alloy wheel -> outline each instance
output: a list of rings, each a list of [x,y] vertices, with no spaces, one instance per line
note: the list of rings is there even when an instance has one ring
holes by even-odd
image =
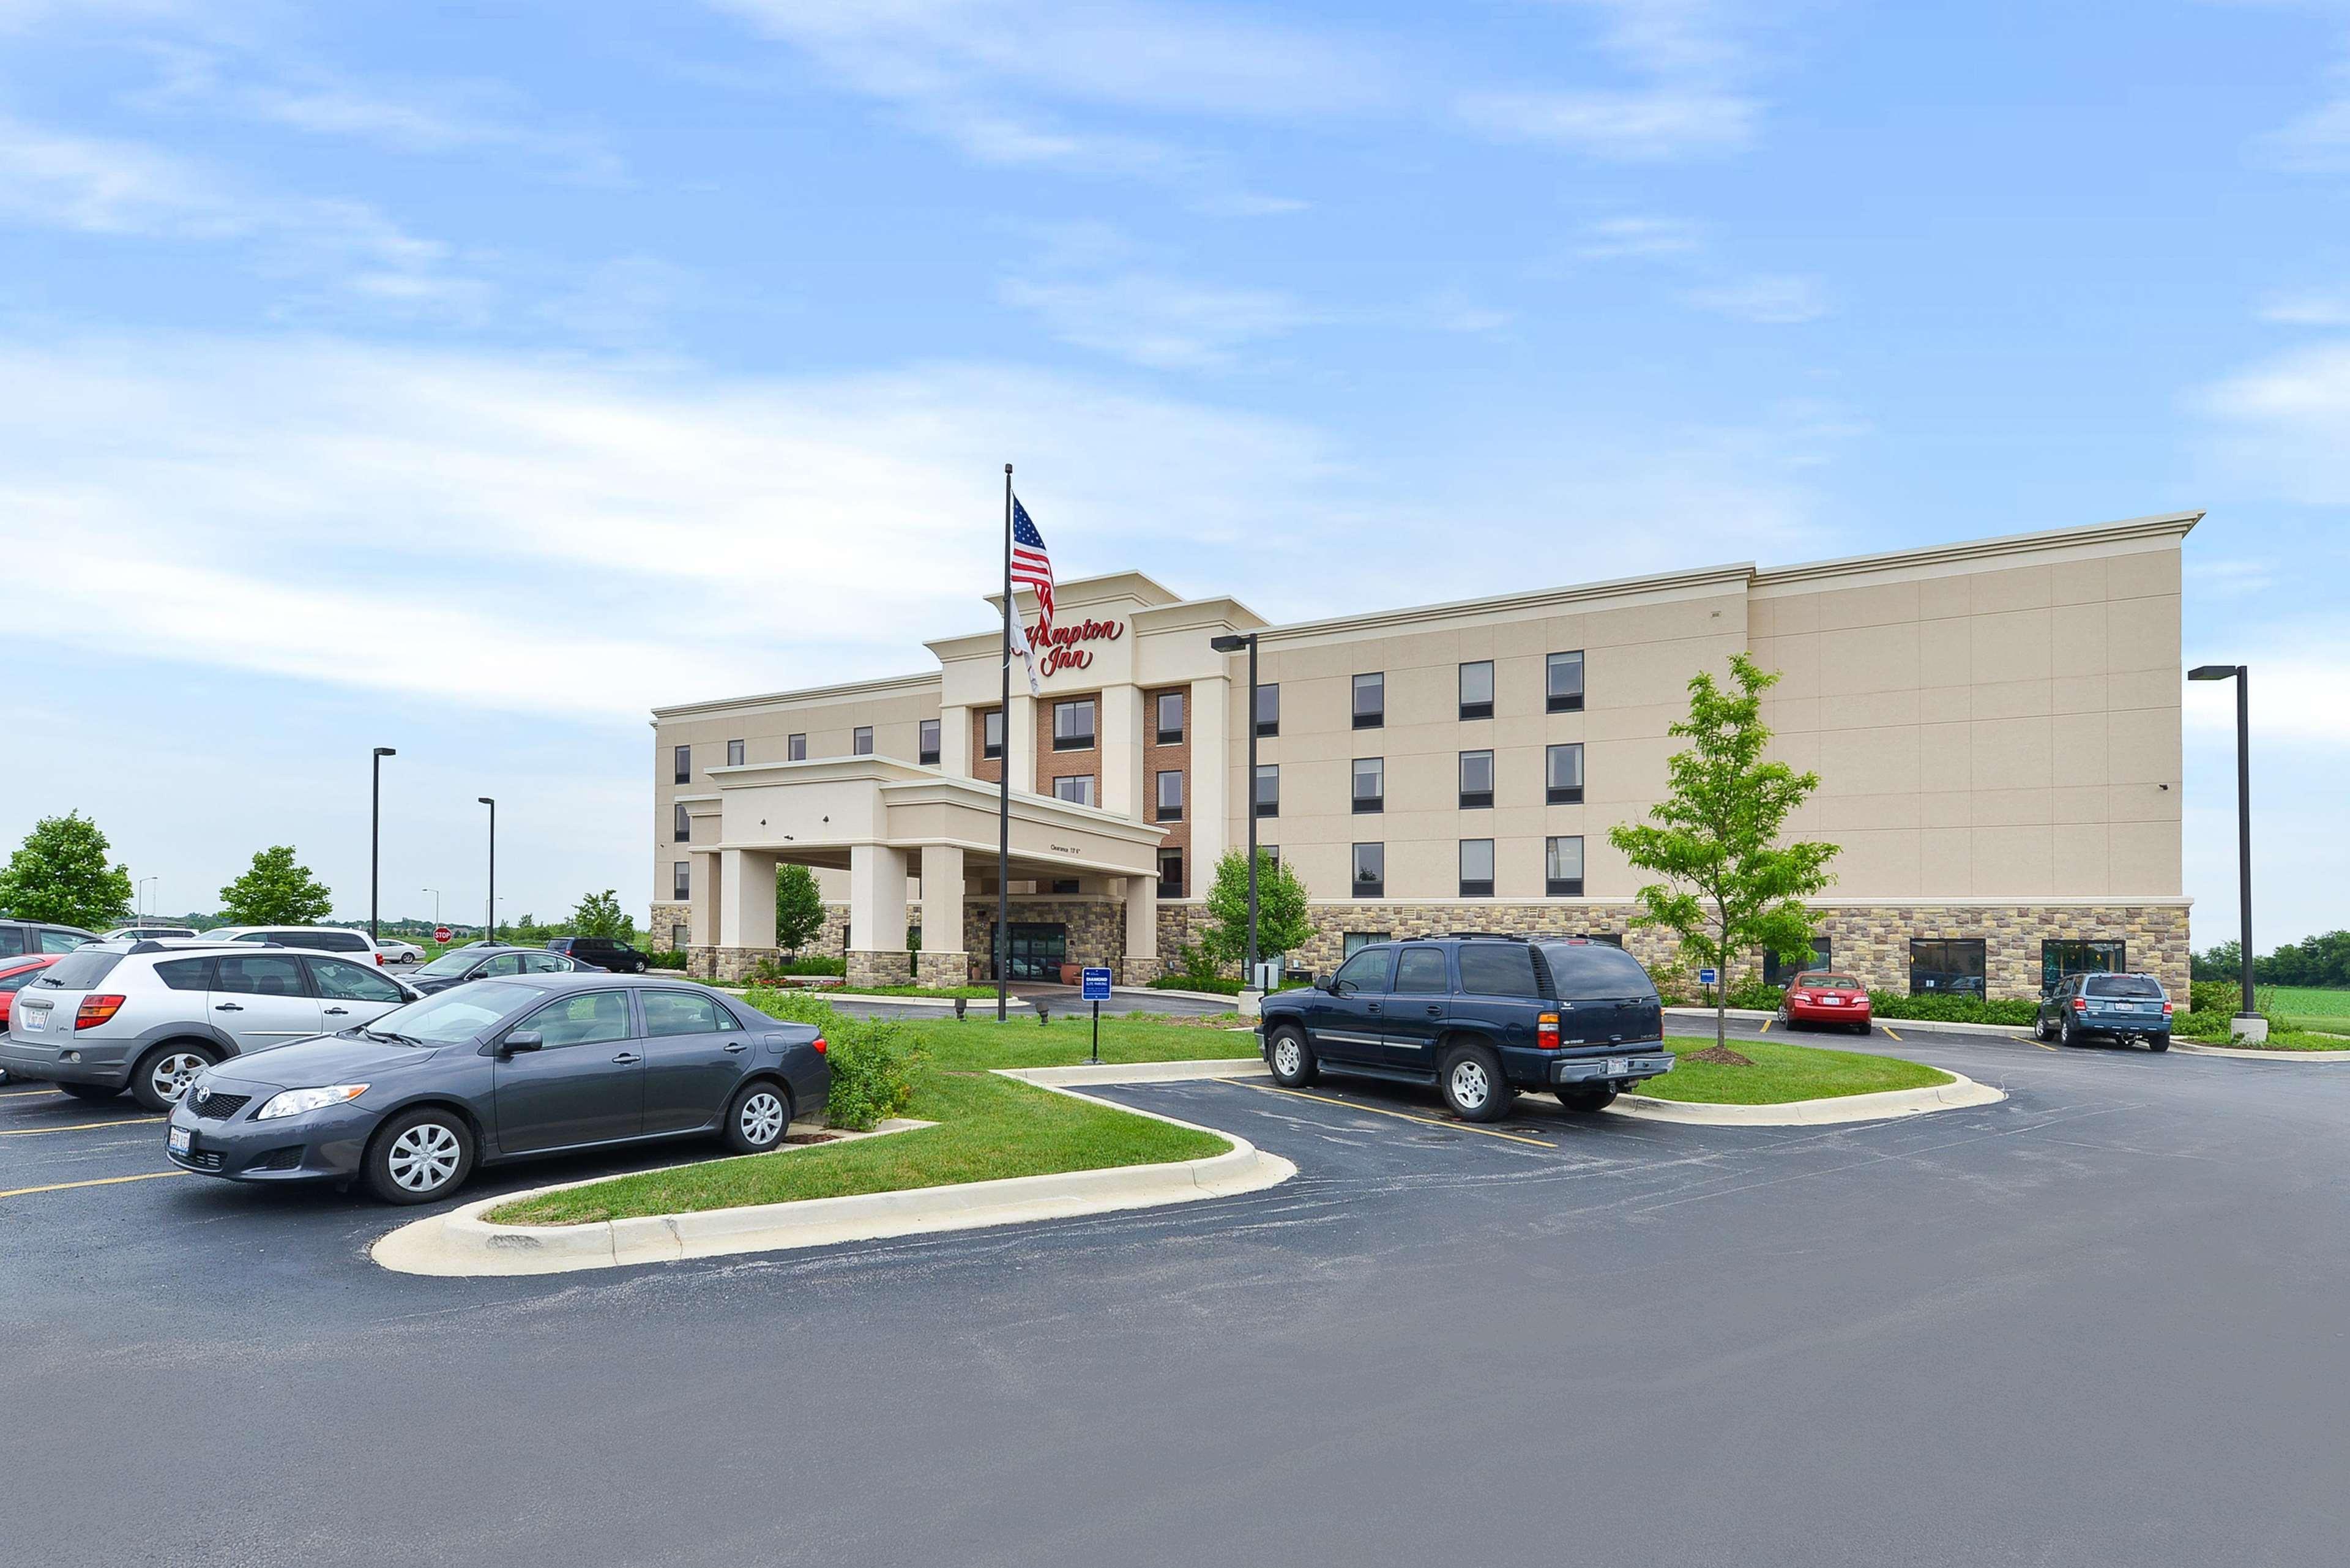
[[[1274,1049],[1274,1065],[1277,1072],[1286,1076],[1294,1076],[1301,1072],[1303,1064],[1301,1047],[1293,1036],[1284,1035],[1276,1041]]]
[[[738,1120],[740,1130],[744,1140],[753,1144],[764,1145],[776,1139],[783,1132],[785,1120],[785,1107],[775,1095],[769,1091],[762,1090],[749,1096],[743,1105]]]
[[[431,1192],[450,1182],[459,1164],[463,1147],[453,1130],[439,1123],[424,1122],[403,1130],[390,1147],[387,1162],[391,1179],[404,1190],[420,1193]]]
[[[1484,1105],[1492,1091],[1490,1080],[1482,1064],[1472,1058],[1459,1062],[1452,1070],[1451,1086],[1454,1099],[1464,1110],[1474,1111]]]
[[[157,1098],[169,1103],[176,1103],[184,1094],[191,1081],[211,1063],[206,1057],[195,1052],[180,1051],[167,1053],[157,1059],[149,1075],[151,1088]]]

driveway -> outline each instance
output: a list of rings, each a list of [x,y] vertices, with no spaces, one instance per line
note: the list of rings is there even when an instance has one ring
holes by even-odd
[[[1493,1135],[1447,1123],[1428,1094],[1326,1079],[1307,1098],[1229,1082],[1115,1089],[1128,1103],[1231,1128],[1299,1163],[1300,1177],[1265,1193],[1166,1210],[787,1255],[538,1280],[440,1281],[387,1274],[363,1260],[369,1240],[409,1216],[327,1193],[250,1192],[185,1176],[0,1198],[0,1294],[8,1418],[0,1428],[13,1556],[46,1564],[186,1563],[1126,1563],[2091,1564],[2338,1563],[2350,1444],[2346,1137],[2350,1073],[2314,1065],[2039,1048],[2023,1041],[1912,1036],[1895,1049],[2008,1088],[2004,1104],[1881,1125],[1757,1131],[1570,1116],[1532,1097]],[[34,1097],[0,1099],[0,1190],[161,1168],[158,1128]],[[504,1176],[516,1185],[599,1169],[567,1163]]]

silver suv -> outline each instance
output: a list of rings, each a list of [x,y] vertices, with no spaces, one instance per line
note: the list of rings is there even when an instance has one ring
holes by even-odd
[[[0,1048],[0,1065],[10,1076],[50,1080],[68,1093],[89,1101],[109,1100],[128,1088],[143,1107],[161,1113],[175,1103],[195,1074],[219,1061],[366,1023],[421,993],[369,964],[321,953],[213,942],[148,940],[97,943],[68,954],[17,993]]]

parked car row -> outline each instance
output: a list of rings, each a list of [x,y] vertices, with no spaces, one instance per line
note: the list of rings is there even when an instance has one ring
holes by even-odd
[[[449,1194],[481,1163],[697,1134],[716,1134],[739,1154],[776,1147],[796,1113],[823,1106],[830,1085],[825,1042],[814,1027],[780,1023],[738,1001],[690,981],[614,976],[564,954],[483,943],[448,954],[466,971],[433,992],[345,955],[238,940],[145,939],[92,942],[70,952],[0,961],[0,1068],[95,1102],[130,1092],[145,1109],[168,1114],[166,1153],[182,1168],[244,1181],[359,1181],[388,1202],[425,1202]]]

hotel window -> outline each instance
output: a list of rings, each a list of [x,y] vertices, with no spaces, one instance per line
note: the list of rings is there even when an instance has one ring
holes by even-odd
[[[1554,898],[1582,897],[1584,888],[1584,841],[1581,836],[1547,837],[1545,841],[1545,895]]]
[[[1053,788],[1055,797],[1065,802],[1089,806],[1095,805],[1095,779],[1093,775],[1066,775],[1054,780]]]
[[[2051,991],[2064,979],[2074,973],[2116,973],[2126,971],[2125,943],[2113,940],[2058,940],[2043,941],[2043,991]]]
[[[691,783],[691,745],[681,745],[674,748],[673,756],[673,781],[678,784]]]
[[[1280,846],[1259,843],[1257,852],[1260,857],[1269,865],[1278,866],[1280,860]]]
[[[1279,735],[1280,711],[1280,689],[1277,683],[1268,685],[1261,684],[1255,688],[1254,716],[1257,736],[1271,737]]]
[[[1384,758],[1357,758],[1352,763],[1352,811],[1357,815],[1380,814],[1384,807]]]
[[[1551,712],[1578,711],[1584,707],[1584,653],[1577,650],[1549,654],[1546,662],[1545,689],[1545,709]]]
[[[1462,809],[1489,809],[1494,805],[1494,753],[1487,751],[1462,752],[1459,757],[1459,806]]]
[[[1054,895],[1060,896],[1075,895],[1080,893],[1082,883],[1080,878],[1055,878],[1049,883],[1049,892]]]
[[[1356,898],[1377,898],[1384,895],[1384,845],[1378,843],[1358,844],[1352,846],[1352,896]]]
[[[1382,728],[1384,723],[1384,672],[1357,673],[1353,677],[1352,720],[1354,729],[1359,730]]]
[[[1493,712],[1494,692],[1494,665],[1491,660],[1460,664],[1459,669],[1459,717],[1462,720],[1490,719]]]
[[[1773,987],[1783,987],[1802,970],[1826,968],[1832,963],[1832,939],[1820,937],[1813,940],[1809,961],[1799,966],[1790,962],[1774,950],[1765,949],[1763,966],[1764,984]]]
[[[1384,943],[1391,940],[1388,932],[1348,931],[1342,934],[1342,961],[1351,957],[1361,949],[1367,946]]]
[[[1459,840],[1459,895],[1463,898],[1491,898],[1494,893],[1494,841],[1491,839]]]
[[[1157,896],[1162,898],[1180,898],[1183,897],[1183,853],[1181,847],[1161,847],[1158,853],[1159,881]]]
[[[1003,711],[1001,708],[986,711],[983,716],[983,732],[982,754],[983,760],[998,760],[1003,756]]]
[[[671,942],[673,950],[683,951],[691,945],[691,926],[686,923],[676,923],[671,928]]]
[[[726,745],[727,765],[731,767],[744,765],[746,743],[743,739],[729,740]]]
[[[1184,737],[1184,697],[1180,691],[1160,692],[1155,699],[1155,729],[1157,745],[1180,744]]]
[[[672,871],[672,900],[688,900],[691,897],[690,862],[681,861],[673,863]]]
[[[874,733],[871,726],[857,726],[852,731],[852,754],[859,756],[872,755],[874,752]]]
[[[1577,742],[1549,745],[1546,749],[1545,767],[1546,804],[1578,804],[1584,800],[1584,745]]]
[[[1254,797],[1255,814],[1260,818],[1277,817],[1280,813],[1280,774],[1278,764],[1260,764],[1256,771]]]
[[[926,765],[936,765],[940,762],[941,728],[940,720],[925,719],[918,722],[918,763]]]
[[[1986,995],[1986,941],[1980,939],[1913,939],[1910,942],[1910,994],[1955,995],[1982,998]]]
[[[806,760],[807,755],[807,736],[805,732],[787,735],[786,760],[795,762]]]
[[[1078,699],[1056,702],[1054,706],[1054,732],[1053,746],[1055,751],[1091,750],[1096,742],[1096,706],[1093,699]]]
[[[1156,819],[1162,822],[1180,822],[1183,815],[1183,774],[1180,771],[1161,771],[1156,774]]]
[[[691,816],[687,806],[682,803],[673,805],[673,841],[680,843],[690,842],[691,837]]]

